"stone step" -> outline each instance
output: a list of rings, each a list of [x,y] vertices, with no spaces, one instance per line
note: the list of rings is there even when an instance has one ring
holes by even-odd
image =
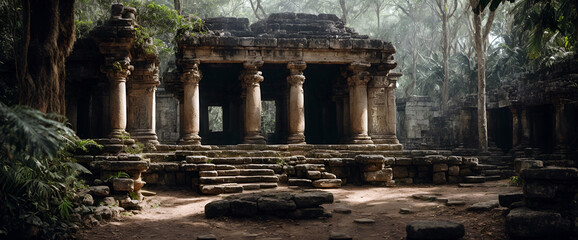
[[[175,151],[175,155],[183,158],[186,156],[206,156],[212,158],[242,157],[286,157],[290,156],[290,152],[285,151],[263,150],[256,151],[242,150],[237,149],[233,150],[234,149],[227,150],[216,149],[212,150],[179,150]]]
[[[279,174],[281,173],[283,169],[283,165],[277,164],[247,164],[243,165],[237,166],[237,168],[242,169],[270,169],[274,171],[275,173]]]
[[[484,172],[485,176],[500,175],[501,175],[502,171],[503,170],[497,169],[493,169],[491,170],[485,170]]]
[[[497,169],[497,166],[496,165],[486,164],[479,164],[474,168],[477,170],[492,170]]]
[[[220,176],[264,176],[275,175],[275,174],[274,170],[270,169],[234,169],[230,170],[218,170],[216,171],[219,177]]]
[[[312,180],[308,179],[297,179],[293,178],[295,179],[288,179],[288,185],[291,186],[300,186],[311,187],[312,185]]]
[[[485,176],[485,180],[486,182],[491,181],[497,181],[502,179],[503,178],[499,175],[492,175],[490,176]]]
[[[231,183],[227,184],[209,185],[200,185],[199,188],[200,192],[207,195],[216,195],[226,193],[239,193],[243,191],[244,190],[243,186],[240,185],[235,183]]]
[[[212,157],[208,160],[213,164],[227,164],[231,165],[252,164],[281,164],[289,162],[291,158],[289,157]]]
[[[485,177],[483,176],[464,176],[463,179],[464,183],[481,183],[485,182]]]
[[[143,156],[145,158],[149,158],[151,162],[167,162],[176,161],[176,159],[174,153],[144,153]]]
[[[240,183],[263,182],[273,182],[277,183],[279,180],[277,176],[219,176],[215,177],[200,177],[200,182],[203,184],[212,184],[233,183]]]
[[[250,183],[238,184],[243,187],[243,190],[257,190],[261,189],[274,188],[278,187],[278,184],[273,182],[268,182],[264,183]]]

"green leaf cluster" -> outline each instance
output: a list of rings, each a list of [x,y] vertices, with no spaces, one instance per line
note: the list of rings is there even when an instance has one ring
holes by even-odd
[[[82,173],[90,173],[87,169],[76,163],[66,149],[73,148],[78,145],[73,131],[57,120],[60,116],[44,114],[36,110],[20,106],[9,107],[0,102],[0,238],[12,238],[17,236],[22,238],[39,236],[29,236],[22,233],[29,233],[32,228],[40,229],[40,235],[44,238],[57,238],[66,237],[72,224],[68,222],[68,218],[74,206],[73,201],[75,190],[84,184],[76,177]]]

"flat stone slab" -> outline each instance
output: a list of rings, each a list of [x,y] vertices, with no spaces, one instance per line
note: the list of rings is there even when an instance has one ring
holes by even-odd
[[[523,193],[509,193],[507,194],[501,194],[498,196],[499,200],[499,204],[504,207],[509,207],[512,203],[522,201],[524,196]]]
[[[197,238],[197,240],[217,240],[217,237],[215,235],[211,234],[208,234],[204,235],[199,235]]]
[[[366,218],[362,218],[360,219],[355,219],[354,221],[355,223],[364,224],[374,224],[376,221],[373,219]]]
[[[406,226],[407,238],[409,240],[415,240],[428,239],[435,240],[437,239],[442,240],[458,239],[462,238],[465,234],[465,229],[463,224],[447,221],[415,221],[411,222]]]
[[[412,195],[412,198],[419,200],[426,201],[436,201],[437,198],[441,196],[441,194],[424,193],[422,194],[416,194]]]
[[[336,232],[331,232],[330,235],[329,239],[332,240],[351,240],[354,239],[350,236],[344,233]]]
[[[312,186],[316,188],[337,188],[341,187],[342,182],[341,179],[320,179],[312,182]]]
[[[546,180],[555,180],[574,181],[578,180],[578,168],[572,168],[550,167],[546,168],[536,169],[527,169],[521,172],[520,176],[526,181],[537,179]]]
[[[476,203],[467,208],[468,211],[488,211],[495,208],[499,206],[499,202],[496,200],[491,200],[493,201],[482,202]]]
[[[407,208],[400,208],[400,209],[399,213],[402,214],[411,214],[415,212],[411,209]]]
[[[486,179],[485,176],[465,176],[464,178],[463,176],[463,181],[466,183],[484,183]]]
[[[308,219],[322,217],[330,217],[320,205],[328,203],[333,203],[333,194],[321,191],[309,191],[307,192],[272,192],[244,194],[231,195],[222,200],[213,201],[205,205],[205,217],[210,218],[223,216],[246,217],[252,217],[260,215],[271,215],[279,217],[285,217],[297,219]]]
[[[334,213],[349,214],[353,213],[352,212],[352,210],[348,208],[342,207],[338,207],[333,210]]]

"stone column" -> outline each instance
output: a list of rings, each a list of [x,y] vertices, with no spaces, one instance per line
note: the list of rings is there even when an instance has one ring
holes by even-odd
[[[530,145],[530,140],[531,142],[530,135],[531,131],[529,123],[529,119],[528,110],[526,107],[522,107],[522,109],[520,109],[520,114],[519,118],[521,130],[520,139],[519,143],[524,147],[526,147]]]
[[[135,69],[131,74],[128,91],[129,89],[128,128],[132,138],[139,142],[147,144],[157,145],[159,144],[155,129],[156,127],[156,103],[155,96],[156,88],[160,83],[158,79],[158,61],[156,58],[150,60],[142,59],[134,61]]]
[[[127,78],[130,74],[134,67],[130,64],[130,60],[128,57],[121,60],[114,61],[114,58],[109,58],[105,61],[107,62],[101,69],[102,72],[106,73],[110,85],[109,86],[110,95],[109,100],[109,104],[111,132],[109,135],[110,138],[121,138],[126,135],[127,115],[127,107],[126,103],[127,99],[126,94],[126,82]]]
[[[558,153],[565,153],[568,151],[568,147],[566,144],[566,135],[568,131],[568,127],[566,125],[566,117],[564,113],[565,111],[565,103],[560,101],[555,102],[555,129],[554,129],[556,145],[554,150]]]
[[[517,147],[520,143],[519,132],[519,116],[518,114],[519,112],[517,108],[513,106],[510,106],[510,110],[512,114],[512,146],[513,148]]]
[[[350,94],[350,112],[352,143],[361,144],[372,144],[373,142],[368,135],[368,114],[367,83],[369,82],[370,78],[368,70],[371,64],[367,63],[364,63],[354,62],[349,65],[349,69],[352,73],[348,79],[349,90]]]
[[[201,145],[201,137],[198,135],[200,130],[199,87],[199,83],[202,77],[202,75],[198,67],[201,61],[197,59],[183,59],[179,61],[179,63],[182,69],[180,80],[182,82],[184,94],[183,99],[183,111],[181,124],[182,134],[179,144],[184,145]]]
[[[388,75],[386,93],[387,98],[386,109],[387,114],[386,117],[385,132],[384,143],[391,144],[400,144],[396,136],[396,123],[397,119],[396,118],[397,110],[395,94],[395,88],[397,87],[396,83],[398,78],[403,75],[400,73],[389,73]]]
[[[244,119],[245,131],[244,144],[266,144],[265,138],[261,134],[261,97],[260,84],[264,79],[261,72],[257,69],[263,65],[263,61],[256,61],[252,62],[244,62],[243,66],[244,68],[241,78],[242,83],[245,93],[245,106]]]
[[[290,71],[290,75],[286,78],[290,86],[289,97],[289,135],[287,141],[290,144],[306,144],[304,135],[305,127],[304,98],[303,84],[306,78],[303,74],[303,70],[307,67],[305,62],[290,62],[287,67]]]

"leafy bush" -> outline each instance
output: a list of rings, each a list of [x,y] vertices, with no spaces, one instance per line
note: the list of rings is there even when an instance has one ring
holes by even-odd
[[[40,236],[44,238],[64,238],[72,225],[67,219],[73,208],[73,197],[76,189],[82,186],[82,182],[77,179],[78,173],[90,173],[87,169],[76,163],[66,149],[76,148],[74,141],[78,141],[73,131],[60,122],[55,120],[61,117],[54,115],[46,115],[36,110],[20,106],[9,107],[0,102],[0,238],[36,238]]]

